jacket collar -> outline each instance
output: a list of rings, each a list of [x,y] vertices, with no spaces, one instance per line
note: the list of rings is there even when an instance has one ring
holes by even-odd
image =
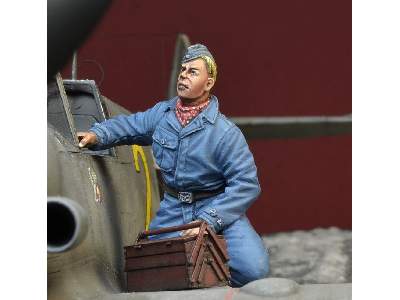
[[[172,98],[168,103],[164,111],[171,111],[167,115],[166,120],[170,125],[180,136],[182,138],[204,128],[204,123],[206,120],[212,124],[214,124],[216,120],[218,113],[218,98],[212,95],[210,101],[209,105],[193,120],[186,126],[182,128],[175,114],[176,103],[179,97]]]
[[[210,123],[213,124],[215,123],[218,113],[219,104],[216,96],[212,95],[210,101],[209,105],[201,112]]]
[[[175,115],[175,109],[178,98],[177,96],[167,102],[167,104],[164,110],[164,112],[168,112],[170,113],[166,114],[166,120],[174,130],[178,133],[180,132],[181,128],[180,124]]]
[[[214,124],[218,114],[218,111],[219,105],[217,97],[213,95],[211,95],[210,103],[209,104],[199,115],[203,115],[210,123]],[[176,105],[178,98],[177,96],[170,100],[164,110],[164,112],[168,111],[169,110],[174,110],[176,107]]]

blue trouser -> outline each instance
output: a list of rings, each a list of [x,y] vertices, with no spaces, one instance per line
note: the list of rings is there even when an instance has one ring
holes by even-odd
[[[227,250],[230,259],[228,263],[230,268],[232,286],[239,287],[251,281],[263,278],[267,276],[269,269],[269,258],[268,253],[260,237],[254,230],[247,217],[244,215],[237,220],[225,228],[222,232],[227,243]],[[164,200],[161,201],[160,208],[150,225],[151,230],[167,227],[185,224],[197,219],[197,215],[200,214],[202,207],[206,207],[208,203],[208,199],[200,200],[191,204],[182,203],[168,194],[164,194]],[[157,238],[178,237],[181,233],[175,232],[152,237]]]

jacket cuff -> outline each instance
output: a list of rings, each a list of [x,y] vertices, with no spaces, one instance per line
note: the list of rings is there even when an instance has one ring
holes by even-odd
[[[94,133],[96,136],[97,141],[97,145],[104,145],[104,133],[100,132],[102,131],[97,128],[93,127],[88,130],[88,131]]]
[[[223,228],[223,222],[221,218],[217,215],[215,209],[210,209],[210,212],[213,214],[210,214],[206,212],[202,212],[198,217],[198,218],[203,220],[207,222],[210,226],[216,233],[220,232]]]

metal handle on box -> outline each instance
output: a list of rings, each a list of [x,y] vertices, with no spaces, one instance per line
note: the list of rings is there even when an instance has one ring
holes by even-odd
[[[137,239],[136,242],[138,242],[142,239],[148,236],[156,235],[166,233],[185,230],[194,228],[199,227],[204,223],[206,222],[204,221],[198,221],[191,223],[182,225],[163,228],[155,230],[147,230],[140,233],[139,234]]]

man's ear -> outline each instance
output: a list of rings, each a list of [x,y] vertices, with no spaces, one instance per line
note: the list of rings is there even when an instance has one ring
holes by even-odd
[[[205,89],[206,91],[210,91],[214,85],[215,84],[215,80],[213,78],[209,77],[207,81]]]

